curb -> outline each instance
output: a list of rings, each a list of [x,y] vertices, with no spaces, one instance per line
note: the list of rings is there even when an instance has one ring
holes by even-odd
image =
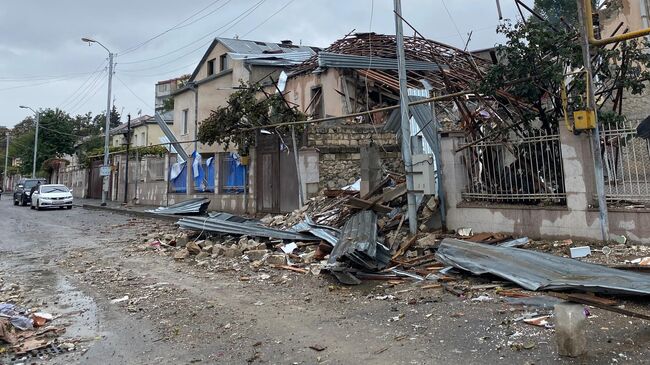
[[[177,222],[180,218],[175,216],[167,215],[163,215],[147,212],[110,207],[106,207],[88,204],[79,205],[84,209],[100,211],[106,211],[120,214],[133,216],[143,218],[148,218],[168,221],[173,222]]]

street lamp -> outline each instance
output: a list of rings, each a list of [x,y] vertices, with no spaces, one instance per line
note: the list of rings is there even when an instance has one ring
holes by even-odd
[[[100,42],[89,38],[83,37],[81,40],[88,43],[96,43],[106,50],[109,56],[108,79],[108,91],[106,115],[105,126],[105,135],[104,158],[101,174],[103,177],[102,200],[101,206],[106,206],[106,198],[108,190],[108,179],[110,174],[109,165],[109,153],[110,131],[111,96],[113,65],[113,60],[114,54]]]
[[[40,112],[35,111],[34,109],[28,106],[21,105],[20,108],[27,109],[31,110],[36,116],[36,122],[35,135],[34,144],[33,161],[33,165],[32,178],[36,178],[36,168],[37,154],[38,142],[39,128],[40,116]]]

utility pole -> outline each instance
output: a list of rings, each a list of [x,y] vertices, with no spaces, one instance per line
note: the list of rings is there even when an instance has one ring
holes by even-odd
[[[4,191],[7,187],[7,179],[8,159],[9,145],[10,133],[6,131],[6,140],[5,142],[6,146],[5,159],[4,164],[3,183],[2,190]]]
[[[128,193],[129,161],[130,140],[131,136],[131,116],[132,115],[128,114],[127,128],[126,143],[126,152],[125,175],[125,182],[124,201],[124,205],[128,204]]]
[[[39,134],[40,112],[40,108],[36,113],[36,120],[35,137],[34,144],[33,161],[33,165],[32,178],[36,178],[36,166],[37,160],[38,138]]]
[[[603,242],[609,241],[609,223],[604,181],[603,162],[600,145],[600,129],[597,114],[597,109],[594,92],[593,72],[591,62],[589,38],[589,31],[584,24],[591,24],[585,20],[585,16],[592,17],[591,13],[587,14],[583,0],[576,0],[578,5],[578,18],[580,26],[582,39],[582,53],[585,70],[587,77],[587,97],[589,100],[588,111],[593,111],[595,120],[595,128],[591,130],[590,137],[592,153],[594,161],[594,168],[599,209],[601,233]]]
[[[402,141],[401,145],[402,155],[405,167],[407,192],[409,230],[412,235],[417,234],[417,211],[415,198],[412,159],[411,142],[411,136],[409,118],[409,104],[407,92],[407,85],[405,61],[404,44],[403,28],[401,16],[401,0],[394,0],[394,4],[396,31],[398,66],[400,93],[401,129]]]
[[[108,78],[108,88],[107,105],[105,127],[104,159],[103,165],[104,169],[108,169],[109,163],[109,154],[110,132],[111,103],[112,82],[113,68],[113,58],[114,54],[109,51]],[[103,176],[102,201],[101,205],[106,206],[110,174],[108,175]]]

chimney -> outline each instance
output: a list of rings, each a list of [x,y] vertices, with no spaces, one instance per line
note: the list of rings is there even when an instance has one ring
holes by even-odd
[[[281,40],[281,45],[287,45],[289,46],[293,44],[292,40]]]

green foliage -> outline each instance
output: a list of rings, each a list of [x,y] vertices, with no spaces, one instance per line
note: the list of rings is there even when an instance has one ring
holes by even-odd
[[[36,164],[37,170],[40,170],[44,161],[50,158],[56,157],[60,157],[65,154],[70,154],[74,152],[74,145],[77,137],[74,133],[73,119],[69,114],[57,109],[47,109],[40,112],[40,123]],[[19,158],[23,161],[20,169],[23,174],[28,174],[32,172],[35,131],[35,122],[28,118],[15,127],[13,131],[12,142],[10,142],[10,156]]]
[[[163,106],[162,111],[165,112],[174,110],[174,99],[173,97],[169,97],[169,98],[163,100]]]
[[[269,95],[264,93],[261,86],[257,84],[242,84],[242,88],[229,96],[226,106],[217,108],[211,112],[210,116],[201,123],[198,133],[198,138],[201,143],[206,143],[211,145],[215,143],[222,144],[227,149],[232,145],[237,146],[241,155],[247,155],[250,146],[254,146],[256,131],[243,131],[247,128],[265,126],[273,124],[300,120],[305,117],[294,108],[288,107],[281,95],[277,94]],[[285,128],[277,128],[278,133],[284,134],[289,130]]]
[[[163,157],[169,151],[163,146],[143,146],[141,147],[134,147],[129,150],[129,156],[132,157],[138,156],[142,157],[149,156]],[[102,159],[104,155],[104,147],[98,147],[88,151],[80,158],[80,164],[83,166],[88,167],[93,160]],[[109,153],[113,154],[126,152],[126,148],[121,146],[109,147]]]
[[[580,70],[583,65],[580,33],[575,29],[569,29],[565,26],[557,27],[555,31],[545,22],[530,20],[514,23],[506,22],[498,28],[498,32],[504,34],[508,41],[496,49],[501,62],[490,69],[479,87],[482,93],[495,96],[497,90],[505,90],[533,107],[524,116],[525,123],[538,118],[546,129],[552,129],[564,115],[560,94],[567,70]],[[593,47],[593,67],[598,88],[604,89],[621,87],[633,94],[640,94],[645,89],[644,81],[649,80],[650,56],[642,52],[637,41],[622,42],[614,51],[604,47]],[[577,13],[576,1],[546,0],[536,0],[535,4],[537,12],[549,18],[551,23],[558,21],[561,16],[570,23],[577,23],[577,18],[568,17]],[[577,75],[569,92],[570,109],[576,110],[586,107],[586,83],[583,76]]]

